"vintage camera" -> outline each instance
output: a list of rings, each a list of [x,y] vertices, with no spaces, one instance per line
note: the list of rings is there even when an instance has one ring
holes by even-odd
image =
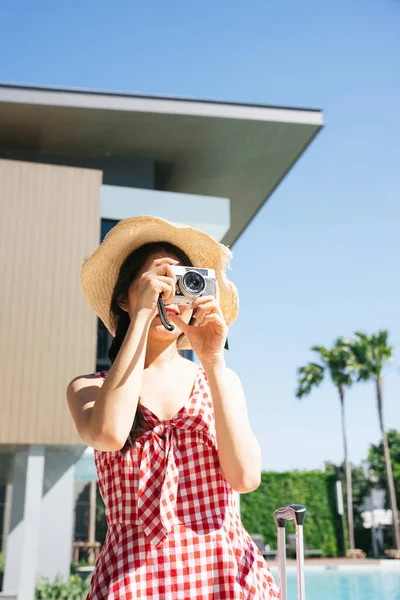
[[[212,269],[181,266],[172,266],[176,279],[176,284],[175,295],[167,301],[170,304],[191,304],[193,300],[200,296],[211,295],[216,297],[216,282],[215,271]]]

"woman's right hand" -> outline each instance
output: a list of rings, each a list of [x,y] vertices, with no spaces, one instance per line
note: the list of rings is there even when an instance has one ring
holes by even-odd
[[[176,278],[171,266],[179,264],[179,261],[169,257],[163,257],[153,261],[149,269],[142,274],[135,283],[132,291],[136,297],[136,304],[134,308],[135,312],[149,311],[150,316],[155,316],[158,310],[157,303],[160,294],[162,294],[164,302],[175,295]]]

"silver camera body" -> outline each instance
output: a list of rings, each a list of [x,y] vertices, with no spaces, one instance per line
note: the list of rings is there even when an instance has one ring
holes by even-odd
[[[176,284],[175,295],[168,300],[168,304],[190,305],[197,297],[211,295],[216,297],[216,281],[215,270],[204,268],[181,266],[171,266],[176,278]]]

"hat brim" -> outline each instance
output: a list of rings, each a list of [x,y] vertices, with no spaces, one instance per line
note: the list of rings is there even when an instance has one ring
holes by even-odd
[[[214,269],[219,286],[220,304],[227,326],[231,325],[237,318],[239,307],[238,293],[236,287],[227,277],[225,272],[232,255],[230,249],[215,240],[204,232],[192,226],[171,222],[155,216],[140,216],[121,220],[108,232],[103,241],[90,257],[86,258],[83,263],[81,273],[81,280],[84,296],[89,304],[102,321],[112,336],[116,335],[110,315],[110,305],[112,296],[121,266],[129,255],[135,250],[145,244],[153,242],[168,242],[175,245],[186,253],[193,266]],[[186,337],[181,349],[191,349],[190,345]]]

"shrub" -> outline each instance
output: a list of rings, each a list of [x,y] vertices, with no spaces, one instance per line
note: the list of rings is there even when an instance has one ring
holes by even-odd
[[[85,600],[88,592],[89,585],[85,582],[79,576],[71,575],[68,582],[64,582],[61,577],[56,578],[54,582],[51,584],[47,578],[41,578],[37,583],[35,597],[36,600]]]
[[[304,527],[304,537],[306,545],[310,548],[318,548],[322,549],[324,556],[338,556],[340,547],[338,536],[335,497],[335,475],[320,471],[298,472],[281,473],[275,472],[262,472],[260,487],[253,492],[241,495],[241,517],[246,530],[250,533],[260,533],[263,537],[265,543],[269,543],[272,548],[276,548],[276,530],[273,514],[275,509],[285,504],[296,503],[305,505],[307,509],[307,514]],[[295,529],[293,523],[287,523],[287,533],[293,533]]]

